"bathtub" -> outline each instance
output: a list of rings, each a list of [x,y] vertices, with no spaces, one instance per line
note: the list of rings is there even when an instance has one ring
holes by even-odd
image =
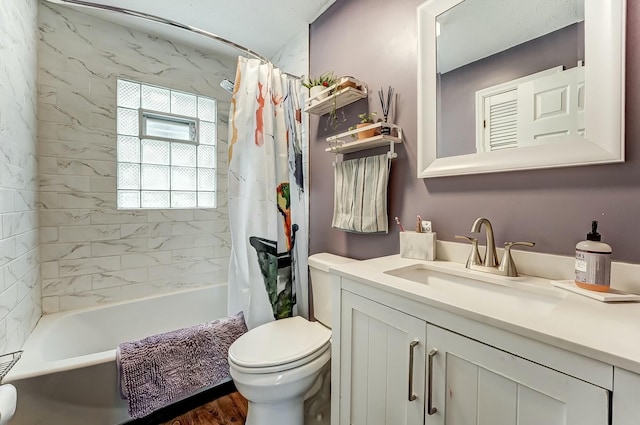
[[[220,285],[189,290],[131,301],[43,316],[23,346],[24,354],[2,382],[14,384],[18,390],[18,407],[11,425],[115,425],[131,419],[127,412],[126,402],[120,398],[115,360],[115,349],[120,342],[142,339],[147,336],[217,319],[227,315],[227,285]]]

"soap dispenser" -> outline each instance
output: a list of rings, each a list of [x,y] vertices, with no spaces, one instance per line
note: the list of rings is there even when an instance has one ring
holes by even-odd
[[[591,232],[587,234],[587,240],[579,242],[576,246],[575,273],[575,282],[578,287],[594,291],[603,292],[608,292],[610,287],[611,254],[612,250],[608,244],[601,242],[601,236],[597,231],[598,221],[594,220],[592,223],[592,228]]]

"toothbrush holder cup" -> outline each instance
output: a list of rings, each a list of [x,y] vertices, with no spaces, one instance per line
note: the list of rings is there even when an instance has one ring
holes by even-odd
[[[436,259],[436,233],[419,233],[411,231],[399,232],[400,238],[400,254],[402,258],[432,261]]]

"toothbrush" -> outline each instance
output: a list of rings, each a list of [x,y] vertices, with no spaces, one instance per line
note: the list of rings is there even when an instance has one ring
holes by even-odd
[[[398,217],[396,215],[395,220],[399,227],[401,232],[404,232],[404,229]]]

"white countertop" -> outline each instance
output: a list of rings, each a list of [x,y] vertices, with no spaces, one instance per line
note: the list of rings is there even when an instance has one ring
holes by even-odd
[[[635,372],[640,374],[640,303],[605,303],[551,286],[548,279],[525,276],[510,278],[465,269],[463,264],[447,261],[425,261],[406,259],[395,255],[340,265],[330,270],[334,273],[394,294],[529,338]],[[405,267],[424,267],[435,272],[435,276],[443,277],[442,273],[472,279],[465,284],[443,283],[443,279],[436,279],[433,284],[417,282],[385,273]],[[489,291],[482,291],[482,285],[490,285]],[[515,297],[521,290],[522,300]],[[478,284],[479,288],[473,287],[474,282]],[[481,280],[489,283],[477,282]]]

